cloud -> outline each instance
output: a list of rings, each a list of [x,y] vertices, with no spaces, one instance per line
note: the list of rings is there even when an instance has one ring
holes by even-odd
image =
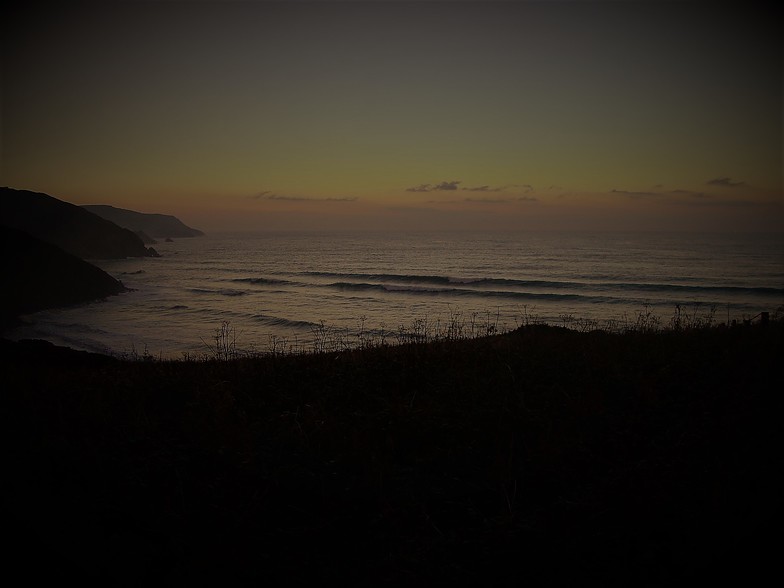
[[[444,181],[434,186],[433,190],[446,191],[451,191],[458,190],[458,186],[462,181]]]
[[[469,187],[460,188],[465,191],[478,192],[500,192],[506,190],[509,186],[492,187],[488,185],[481,185],[483,186]]]
[[[708,185],[725,187],[732,188],[744,186],[747,185],[742,181],[734,181],[728,177],[722,177],[709,180],[705,183]]]
[[[406,191],[413,192],[421,192],[444,191],[454,191],[459,189],[459,185],[462,181],[444,181],[434,185],[432,184],[421,184],[417,186],[406,188]]]
[[[468,187],[460,187],[462,181],[458,180],[452,181],[444,181],[437,184],[421,184],[407,188],[406,191],[413,192],[455,191],[459,190],[472,192],[487,193],[495,193],[507,191],[513,189],[522,190],[523,193],[528,193],[534,190],[533,186],[529,184],[510,184],[499,186],[493,186],[488,184]]]
[[[406,189],[407,192],[452,192],[459,190],[466,192],[493,193],[502,192],[514,192],[526,194],[533,192],[534,188],[531,184],[505,184],[502,186],[493,186],[489,184],[484,184],[477,186],[470,186],[460,187],[461,180],[453,180],[448,182],[441,182],[437,184],[420,184]],[[446,202],[510,202],[523,201],[532,202],[538,200],[535,198],[527,198],[508,198],[504,199],[498,198],[468,198],[464,200],[450,200]]]
[[[292,201],[300,201],[313,200],[310,198],[294,196],[279,195],[273,193],[267,196],[264,196],[264,199],[269,200]]]
[[[522,189],[523,192],[527,193],[533,191],[533,186],[529,184],[508,184],[503,186],[493,187],[489,185],[484,185],[473,187],[464,187],[460,190],[476,192],[500,192],[508,190],[511,188]]]
[[[420,184],[420,185],[412,187],[406,188],[406,191],[413,192],[428,192],[432,191],[432,185],[430,184]]]
[[[264,199],[269,199],[275,195],[272,191],[266,190],[255,194],[251,195],[248,197],[255,200]]]

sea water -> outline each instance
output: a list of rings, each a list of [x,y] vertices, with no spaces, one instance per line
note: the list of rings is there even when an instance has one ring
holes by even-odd
[[[649,233],[225,233],[156,244],[161,258],[92,261],[133,291],[77,307],[45,311],[26,316],[23,325],[6,334],[9,338],[40,338],[71,347],[120,355],[149,355],[170,358],[214,352],[216,333],[230,331],[232,348],[262,352],[284,348],[308,351],[327,332],[339,335],[346,344],[367,337],[392,343],[403,333],[445,334],[451,326],[460,325],[462,336],[502,331],[535,321],[587,329],[631,325],[642,316],[666,326],[680,311],[682,317],[717,322],[755,318],[760,312],[779,313],[784,303],[784,237],[780,235]]]

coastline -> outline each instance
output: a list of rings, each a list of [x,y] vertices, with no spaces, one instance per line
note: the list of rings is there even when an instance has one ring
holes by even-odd
[[[279,237],[260,233],[231,238],[220,234],[159,244],[161,258],[105,260],[98,265],[135,292],[109,298],[106,302],[28,317],[32,323],[16,331],[14,338],[51,338],[52,342],[129,356],[147,349],[154,355],[175,358],[204,352],[216,328],[227,320],[238,331],[238,345],[247,351],[269,349],[273,339],[311,348],[312,331],[322,326],[357,340],[359,323],[377,336],[415,328],[415,323],[450,325],[458,313],[470,332],[492,319],[502,332],[533,321],[574,327],[578,329],[625,327],[647,308],[666,326],[679,305],[689,315],[718,323],[744,320],[765,310],[774,314],[784,301],[781,278],[780,247],[767,247],[753,239],[742,239],[729,245],[717,240],[668,236],[566,235],[519,235],[514,238],[478,233],[462,238],[436,233],[430,234],[425,248],[409,235],[362,237],[352,233],[332,235],[308,234]]]

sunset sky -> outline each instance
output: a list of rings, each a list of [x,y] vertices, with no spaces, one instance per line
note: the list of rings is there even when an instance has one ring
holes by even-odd
[[[39,5],[31,1],[2,9],[2,141],[0,185],[45,192],[76,204],[108,204],[146,212],[169,213],[200,229],[458,229],[781,230],[784,225],[782,196],[782,45],[775,7],[674,2],[334,2],[130,1]]]

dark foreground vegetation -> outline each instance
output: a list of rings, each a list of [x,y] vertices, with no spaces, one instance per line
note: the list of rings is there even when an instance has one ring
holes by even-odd
[[[574,581],[632,586],[701,584],[714,579],[754,580],[777,567],[782,479],[782,322],[761,325],[615,334],[532,325],[495,337],[314,354],[203,361],[123,361],[32,342],[2,343],[4,465],[2,478],[8,570],[20,569],[28,581],[43,577],[93,579],[102,585],[285,583],[431,584],[556,585]]]

